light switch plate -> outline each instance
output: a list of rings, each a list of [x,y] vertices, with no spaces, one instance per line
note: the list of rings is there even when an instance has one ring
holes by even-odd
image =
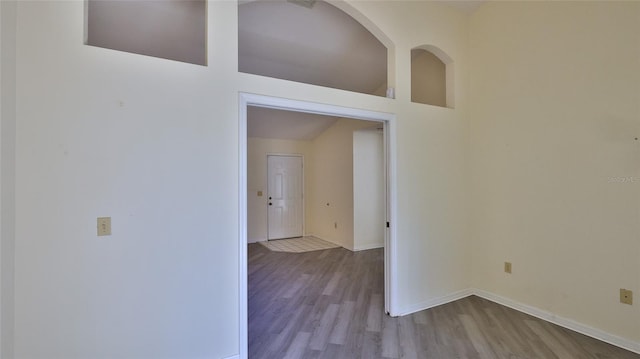
[[[511,274],[512,272],[512,266],[511,262],[504,262],[504,272],[507,273]]]
[[[111,217],[98,217],[97,220],[97,235],[100,236],[104,236],[111,235]]]

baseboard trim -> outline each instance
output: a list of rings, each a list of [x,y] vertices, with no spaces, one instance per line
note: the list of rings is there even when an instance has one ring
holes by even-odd
[[[384,244],[375,243],[372,243],[363,245],[360,246],[354,247],[353,251],[355,252],[360,251],[373,249],[382,248],[384,247]]]
[[[223,358],[226,359],[238,359],[241,357],[238,355],[234,355],[229,357]]]
[[[472,288],[471,293],[485,299],[546,321],[574,331],[599,340],[624,349],[640,354],[640,342],[635,342],[606,332],[575,321],[570,319],[564,318],[550,312],[542,310],[538,308],[524,304],[515,301],[486,291]]]
[[[455,301],[469,296],[474,294],[473,289],[467,289],[459,291],[447,295],[429,300],[413,305],[405,307],[400,310],[398,315],[401,316],[408,315],[417,312],[435,307]]]
[[[440,297],[402,308],[399,312],[399,316],[403,316],[449,303],[469,296],[474,295],[546,321],[610,344],[630,351],[636,353],[640,354],[640,343],[611,334],[604,331],[555,314],[535,307],[531,306],[479,289],[472,288],[459,291]]]

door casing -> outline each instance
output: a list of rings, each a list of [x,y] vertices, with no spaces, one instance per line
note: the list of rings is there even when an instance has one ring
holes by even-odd
[[[385,311],[391,316],[399,316],[397,285],[397,241],[396,237],[397,219],[397,192],[396,179],[397,127],[395,114],[289,99],[239,92],[239,99],[239,210],[239,236],[238,240],[239,252],[239,291],[238,295],[239,315],[239,358],[244,359],[248,357],[248,311],[247,244],[247,108],[251,106],[356,119],[383,123],[384,132],[386,185],[387,189],[386,198],[386,220],[390,225],[386,226],[384,255],[385,259],[384,273],[385,293]]]

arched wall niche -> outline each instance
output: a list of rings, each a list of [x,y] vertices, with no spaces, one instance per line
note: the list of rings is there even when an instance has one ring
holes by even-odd
[[[387,49],[387,88],[395,88],[396,80],[395,61],[396,63],[395,45],[391,39],[372,21],[346,1],[327,0],[327,2],[349,15],[357,21],[379,40]]]
[[[386,96],[388,87],[395,87],[395,47],[392,41],[370,20],[353,6],[343,1],[249,0],[241,0],[238,4],[238,70],[241,72],[380,96]]]
[[[423,45],[411,49],[411,98],[412,102],[451,108],[455,108],[454,89],[454,61],[448,54],[438,47],[431,45]]]

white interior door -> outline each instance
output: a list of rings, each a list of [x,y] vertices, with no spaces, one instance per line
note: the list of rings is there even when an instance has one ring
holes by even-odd
[[[277,239],[299,237],[303,235],[303,165],[301,156],[269,155],[267,159],[268,167],[268,239]]]

